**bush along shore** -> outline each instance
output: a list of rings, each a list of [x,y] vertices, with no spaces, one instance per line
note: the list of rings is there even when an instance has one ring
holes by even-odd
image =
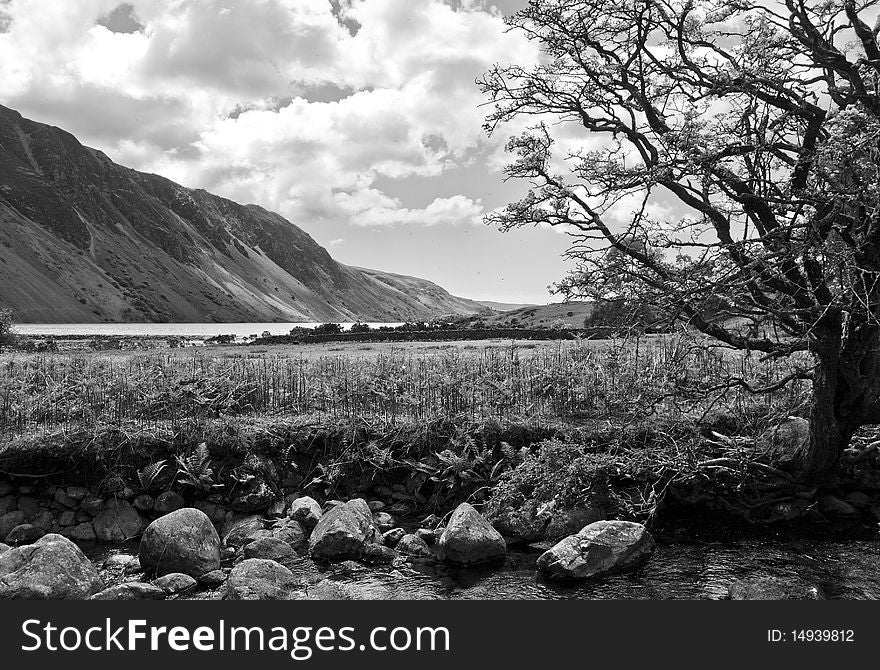
[[[690,422],[620,426],[545,426],[486,422],[467,424],[445,421],[373,427],[365,422],[330,423],[303,418],[219,419],[165,430],[93,425],[80,431],[18,436],[0,449],[0,598],[158,598],[205,594],[233,599],[359,597],[324,575],[325,566],[347,560],[376,565],[437,561],[463,567],[503,564],[509,546],[527,546],[540,553],[536,565],[543,579],[570,582],[640,567],[654,549],[653,527],[694,511],[762,523],[784,521],[822,523],[835,518],[880,518],[880,443],[867,434],[858,435],[828,489],[801,490],[786,472],[786,462],[806,438],[807,420],[791,416],[756,434],[737,428],[738,417],[721,411]],[[140,541],[138,557],[113,556],[106,565],[95,566],[80,549],[96,542],[119,544]]]

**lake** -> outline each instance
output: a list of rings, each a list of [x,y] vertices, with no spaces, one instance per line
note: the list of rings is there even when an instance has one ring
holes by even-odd
[[[306,323],[103,323],[81,324],[16,324],[15,331],[22,335],[49,336],[170,336],[209,337],[217,335],[235,335],[240,338],[256,334],[260,335],[266,331],[273,335],[286,335],[295,327],[313,328],[321,324],[317,322]],[[378,328],[383,326],[394,327],[402,325],[398,323],[369,323],[371,328]],[[347,331],[353,323],[340,323]]]

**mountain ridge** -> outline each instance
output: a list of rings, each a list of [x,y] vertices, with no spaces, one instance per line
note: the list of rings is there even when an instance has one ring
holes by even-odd
[[[142,172],[116,164],[102,151],[84,146],[68,131],[24,118],[19,113],[0,104],[0,302],[12,308],[18,320],[25,323],[128,322],[410,321],[430,319],[447,313],[474,314],[486,309],[476,302],[453,296],[429,280],[348,266],[338,262],[306,232],[278,214],[254,204],[243,205],[200,189],[189,189],[159,175]]]

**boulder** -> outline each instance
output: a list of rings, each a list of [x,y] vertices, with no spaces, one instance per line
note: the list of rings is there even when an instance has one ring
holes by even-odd
[[[386,565],[392,563],[398,555],[396,551],[389,547],[373,543],[368,543],[362,548],[361,559],[363,563],[370,565]]]
[[[7,495],[0,498],[0,517],[8,513],[17,509],[17,502],[15,496],[11,495]]]
[[[377,500],[373,500],[368,502],[368,506],[370,510],[374,513],[379,512],[385,509],[386,505],[383,501]]]
[[[119,553],[110,556],[103,562],[103,568],[111,570],[118,570],[125,574],[132,574],[141,571],[141,566],[138,557],[129,554]]]
[[[148,512],[154,510],[155,501],[151,495],[144,493],[136,496],[132,502],[133,506],[140,512]]]
[[[89,600],[163,600],[166,596],[166,592],[161,588],[153,584],[138,582],[128,582],[107,588],[91,596]]]
[[[293,519],[286,518],[277,521],[271,530],[272,537],[284,541],[298,554],[303,555],[308,552],[308,533],[300,523]]]
[[[68,495],[65,489],[61,488],[56,488],[54,496],[54,500],[62,506],[68,508],[74,508],[78,506],[79,501]]]
[[[92,522],[84,522],[72,527],[66,528],[61,531],[63,535],[79,542],[95,542],[97,539]]]
[[[154,511],[160,514],[168,514],[184,507],[185,501],[181,495],[173,491],[165,491],[156,498],[153,507]]]
[[[267,483],[261,480],[253,480],[245,491],[241,492],[231,501],[230,505],[235,512],[247,513],[266,510],[274,501],[275,494]]]
[[[17,506],[18,504],[18,510],[24,513],[25,517],[25,521],[30,521],[37,516],[40,511],[39,502],[33,496],[27,495],[23,495],[18,498]]]
[[[84,512],[94,517],[100,513],[104,506],[105,502],[101,497],[89,494],[80,503],[80,511]]]
[[[417,558],[430,558],[434,556],[428,544],[422,538],[415,534],[405,534],[396,545],[395,550],[402,555]]]
[[[814,585],[807,584],[797,579],[789,579],[785,580],[767,575],[758,575],[738,580],[728,587],[730,600],[824,600],[825,596],[821,589]]]
[[[56,532],[60,529],[60,525],[51,511],[44,510],[37,514],[29,523],[45,532]],[[69,513],[73,513],[70,509],[65,512],[61,514]]]
[[[142,532],[144,525],[143,519],[127,500],[114,499],[107,502],[100,513],[96,516],[93,522],[94,531],[98,540],[106,542],[123,542],[136,537]]]
[[[390,548],[394,548],[403,536],[406,535],[406,531],[402,528],[394,528],[383,533],[382,539],[383,543]]]
[[[624,521],[598,521],[587,526],[578,533],[565,538],[541,555],[536,562],[539,570],[546,578],[561,580],[577,580],[612,572],[621,572],[635,567],[650,555],[655,546],[653,538],[642,524]]]
[[[272,537],[258,539],[245,545],[243,550],[244,556],[246,559],[255,558],[267,559],[279,562],[284,562],[295,558],[297,554],[289,544],[280,539]]]
[[[324,514],[312,532],[309,542],[309,551],[312,559],[331,562],[359,557],[364,545],[377,540],[380,536],[366,502],[362,499],[356,499],[336,506]]]
[[[267,537],[272,534],[266,530],[264,521],[259,515],[249,515],[247,516],[238,516],[231,519],[222,525],[223,541],[224,544],[232,547],[240,547],[249,542],[262,537]]]
[[[25,513],[19,510],[9,512],[0,517],[0,541],[3,541],[12,529],[26,522]]]
[[[148,573],[160,576],[171,573],[178,572],[197,577],[218,568],[220,564],[220,540],[215,528],[204,513],[192,508],[183,508],[161,517],[152,522],[145,531],[140,543],[139,558],[142,567]]]
[[[10,550],[11,548],[10,546],[4,543],[0,543],[0,554],[4,553],[6,551]]]
[[[464,566],[489,562],[503,558],[506,554],[506,544],[500,533],[478,512],[469,503],[461,503],[453,513],[447,526],[440,537],[439,544],[447,561]]]
[[[308,496],[303,496],[292,501],[288,513],[290,518],[294,519],[303,525],[307,530],[312,530],[318,523],[322,515],[322,510],[320,505],[312,498]]]
[[[272,560],[256,558],[251,558],[243,561],[233,568],[226,581],[226,593],[225,598],[229,600],[288,600],[299,585],[295,577],[291,571],[282,565]]]
[[[33,544],[11,549],[0,554],[0,599],[84,599],[105,588],[97,569],[73,542],[57,534],[49,534],[42,537]]]
[[[379,512],[374,514],[374,521],[379,530],[384,532],[384,531],[392,529],[395,525],[396,521],[393,516],[385,512]]]
[[[210,588],[214,588],[224,583],[227,578],[227,573],[220,569],[217,569],[201,575],[198,579],[198,583],[203,586]]]
[[[792,466],[796,463],[809,441],[810,420],[797,417],[789,417],[778,425],[762,433],[757,440],[757,446],[767,454],[774,465],[784,467]]]
[[[440,531],[423,528],[418,528],[414,534],[420,538],[429,546],[436,544],[438,537],[442,534],[442,530]]]
[[[59,525],[63,527],[68,527],[76,525],[76,512],[70,510],[66,510],[59,515],[58,520]]]
[[[162,589],[168,595],[180,593],[192,589],[197,585],[197,581],[192,576],[182,573],[169,573],[154,580],[152,584]]]
[[[6,537],[6,542],[11,545],[22,545],[31,544],[47,533],[44,530],[32,524],[22,524],[12,529]]]

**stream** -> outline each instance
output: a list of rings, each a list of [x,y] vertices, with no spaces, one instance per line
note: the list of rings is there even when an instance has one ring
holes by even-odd
[[[686,525],[656,532],[657,549],[648,561],[636,571],[570,585],[550,584],[537,575],[534,565],[540,550],[512,549],[503,565],[459,570],[439,563],[408,563],[402,566],[367,567],[351,561],[326,568],[324,576],[353,588],[360,598],[381,599],[716,599],[726,598],[729,584],[741,578],[765,576],[819,587],[828,599],[880,599],[880,535],[877,524],[854,523],[841,525],[829,524],[781,529],[755,527],[729,528]],[[120,546],[96,545],[82,548],[98,566],[112,553],[138,554],[136,542]],[[217,592],[205,591],[188,596],[198,598],[220,598],[224,592],[222,586]],[[108,582],[120,582],[120,575],[106,574]]]

